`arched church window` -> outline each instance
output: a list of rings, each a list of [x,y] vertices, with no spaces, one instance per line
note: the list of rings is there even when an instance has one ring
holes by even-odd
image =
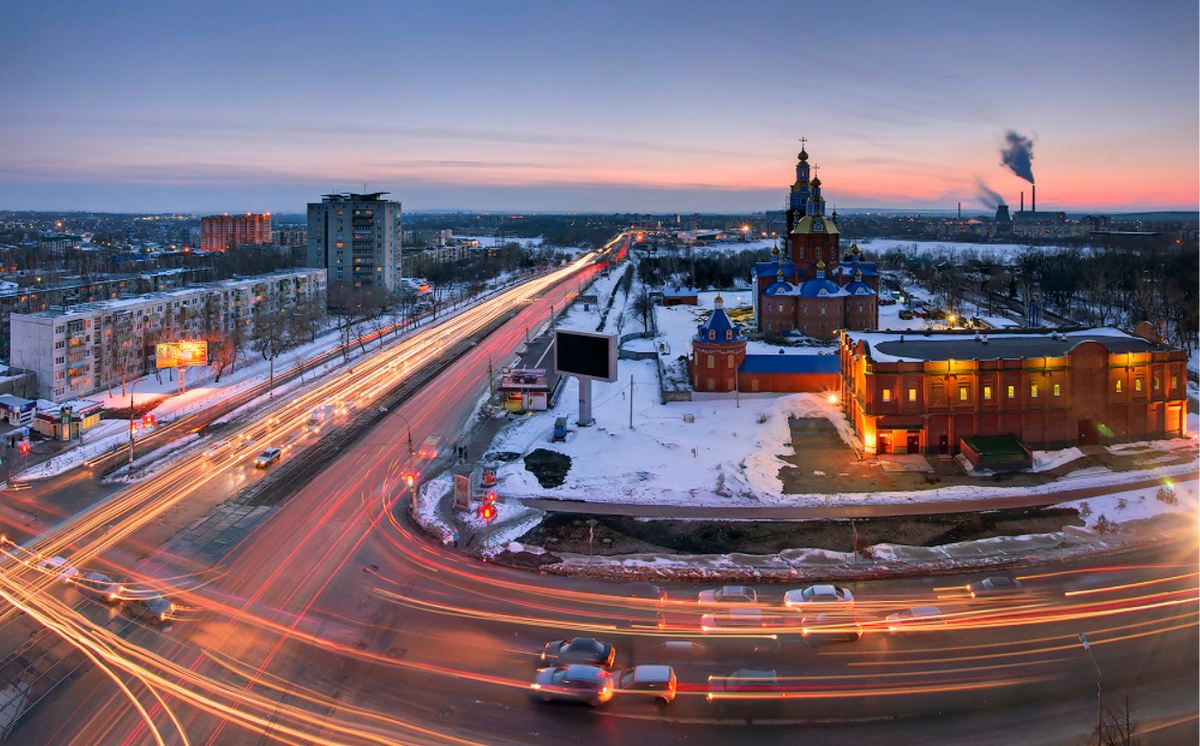
[[[727,361],[727,368],[732,369],[735,367],[735,356],[731,355],[726,357]]]
[[[708,335],[709,340],[715,340],[715,331],[710,329]]]
[[[707,356],[707,368],[711,369],[715,368],[715,357],[711,354]]]
[[[726,340],[732,340],[732,330],[726,330],[726,337],[725,335]]]

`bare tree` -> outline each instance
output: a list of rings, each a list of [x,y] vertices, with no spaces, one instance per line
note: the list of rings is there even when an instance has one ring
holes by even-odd
[[[219,383],[222,376],[227,367],[232,372],[236,363],[237,358],[245,342],[240,325],[228,330],[216,330],[206,334],[205,338],[208,342],[210,364],[216,372],[214,383]]]
[[[281,354],[292,348],[294,344],[293,338],[289,334],[288,320],[276,314],[268,315],[263,314],[258,321],[251,344],[252,349],[269,362],[269,389],[273,389],[273,370],[274,360]]]

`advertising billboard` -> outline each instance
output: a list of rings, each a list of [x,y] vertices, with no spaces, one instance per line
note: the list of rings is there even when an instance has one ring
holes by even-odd
[[[556,373],[570,375],[608,382],[616,382],[617,370],[617,336],[612,335],[555,329],[555,349],[554,359]]]
[[[188,366],[201,366],[207,364],[207,341],[202,340],[198,341],[185,341],[170,343],[156,343],[156,368],[168,368]]]
[[[501,387],[505,389],[548,389],[547,374],[546,369],[535,369],[503,368],[502,373],[502,380]]]

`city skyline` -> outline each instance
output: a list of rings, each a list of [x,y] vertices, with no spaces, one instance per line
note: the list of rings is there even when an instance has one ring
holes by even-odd
[[[10,7],[0,40],[0,209],[150,212],[302,212],[306,204],[331,191],[386,191],[406,209],[556,212],[728,212],[781,210],[803,136],[832,209],[990,209],[997,195],[1015,210],[1031,185],[1000,161],[1011,136],[1029,138],[1041,209],[1081,211],[1196,210],[1200,177],[1197,6],[1181,2],[1154,4],[1131,21],[1126,4],[1077,2],[996,6],[770,3],[735,10],[725,3],[523,3],[514,7],[477,3],[358,5],[352,15],[317,3],[98,6],[63,2]]]

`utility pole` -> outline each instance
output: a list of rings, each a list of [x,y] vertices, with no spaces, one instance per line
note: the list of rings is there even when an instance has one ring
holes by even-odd
[[[1102,682],[1101,684],[1102,675],[1097,662],[1090,650],[1090,645],[1084,633],[1079,633],[1078,637],[1093,663],[1097,672],[1097,746],[1103,746],[1102,692],[1101,690]]]
[[[630,382],[630,387],[629,394],[630,406],[629,425],[630,429],[633,429],[633,399],[634,381],[633,376],[631,373]]]
[[[495,397],[492,364],[489,356],[488,365],[489,400],[489,416],[494,416],[494,401]]]

